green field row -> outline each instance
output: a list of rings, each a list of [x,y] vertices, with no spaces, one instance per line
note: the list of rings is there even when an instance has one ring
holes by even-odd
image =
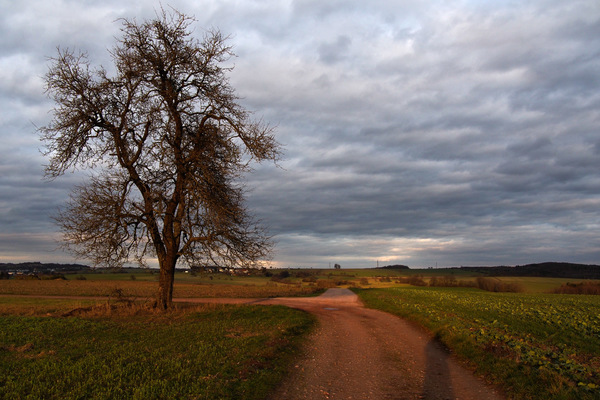
[[[562,295],[519,293],[494,293],[468,288],[424,288],[404,287],[396,288],[358,290],[360,297],[366,304],[417,322],[431,331],[460,357],[468,361],[476,373],[486,376],[488,380],[501,386],[512,399],[600,399],[600,296]]]

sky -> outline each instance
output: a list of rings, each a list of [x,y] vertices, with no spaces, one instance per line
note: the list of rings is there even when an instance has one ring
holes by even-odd
[[[229,37],[236,55],[229,78],[243,106],[274,127],[285,154],[279,165],[259,164],[247,177],[247,207],[268,227],[276,242],[272,266],[327,268],[337,262],[343,269],[401,264],[414,268],[471,265],[516,265],[548,261],[600,264],[600,3],[596,0],[461,1],[343,0],[165,0],[161,4],[195,17],[194,31],[200,38],[206,29],[216,28]],[[69,173],[52,181],[43,179],[44,158],[37,128],[49,123],[53,104],[45,93],[43,77],[58,47],[86,51],[93,65],[111,66],[109,51],[120,34],[119,18],[151,19],[162,6],[158,1],[0,0],[0,262],[83,262],[57,249],[61,237],[52,217],[68,198],[72,186],[82,182],[82,173]]]

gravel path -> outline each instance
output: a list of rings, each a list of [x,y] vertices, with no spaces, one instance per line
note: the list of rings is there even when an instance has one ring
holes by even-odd
[[[472,373],[461,366],[434,340],[423,331],[403,320],[390,314],[376,310],[364,308],[356,295],[351,290],[338,288],[329,290],[321,296],[312,298],[283,298],[266,300],[258,304],[281,304],[305,310],[316,315],[320,321],[319,326],[309,339],[304,355],[297,363],[292,373],[273,396],[271,400],[330,399],[359,399],[363,400],[394,399],[469,399],[477,400],[498,399],[504,398],[474,377]]]

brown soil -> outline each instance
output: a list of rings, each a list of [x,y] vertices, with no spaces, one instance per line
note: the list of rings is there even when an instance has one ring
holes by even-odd
[[[393,399],[504,399],[501,395],[478,379],[469,371],[460,365],[441,345],[422,330],[395,316],[376,310],[364,308],[356,295],[350,289],[330,289],[322,296],[311,298],[281,298],[262,300],[249,300],[233,299],[236,303],[279,304],[309,311],[318,317],[319,325],[309,340],[302,357],[297,362],[289,376],[275,393],[271,400],[330,399],[357,399],[364,400]],[[193,299],[199,302],[226,302],[228,299]]]

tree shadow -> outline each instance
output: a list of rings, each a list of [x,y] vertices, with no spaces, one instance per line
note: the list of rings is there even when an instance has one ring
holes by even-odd
[[[445,348],[435,339],[431,339],[427,344],[425,349],[426,359],[426,366],[425,377],[423,387],[423,398],[440,400],[445,399],[455,399],[448,362],[449,355]]]

